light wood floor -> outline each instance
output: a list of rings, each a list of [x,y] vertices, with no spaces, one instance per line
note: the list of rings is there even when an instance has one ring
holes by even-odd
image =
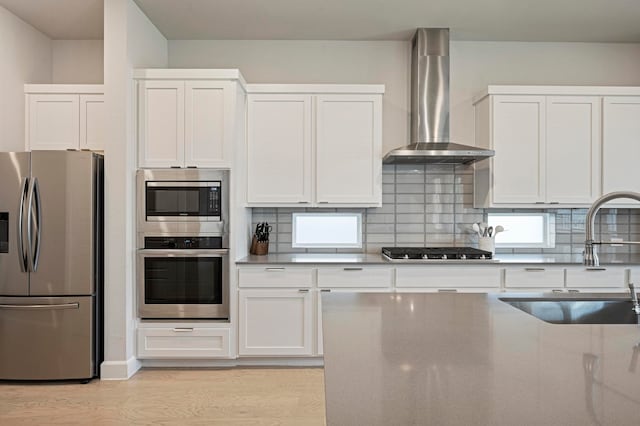
[[[323,370],[319,368],[248,368],[244,369],[146,369],[139,372],[129,381],[94,381],[86,385],[69,383],[59,384],[0,384],[0,425],[68,425],[73,424],[96,425],[324,425],[325,416]]]

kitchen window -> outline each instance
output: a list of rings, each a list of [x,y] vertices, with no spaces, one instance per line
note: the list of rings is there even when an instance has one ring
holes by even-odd
[[[362,213],[292,213],[292,247],[297,248],[362,248]]]
[[[489,213],[487,223],[495,229],[500,224],[505,230],[495,236],[495,244],[497,248],[551,248],[555,247],[555,215],[548,213]]]

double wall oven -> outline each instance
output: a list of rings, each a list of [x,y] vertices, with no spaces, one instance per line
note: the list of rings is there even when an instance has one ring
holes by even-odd
[[[138,205],[138,245],[137,264],[138,312],[141,319],[210,319],[229,320],[229,289],[228,226],[229,199],[228,171],[220,170],[174,169],[152,170],[138,170],[137,177]]]

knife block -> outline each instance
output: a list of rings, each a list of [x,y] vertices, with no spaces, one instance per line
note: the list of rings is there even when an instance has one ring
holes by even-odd
[[[264,242],[259,242],[255,236],[253,236],[251,245],[250,250],[250,254],[257,255],[267,255],[268,253],[269,243],[268,241]]]

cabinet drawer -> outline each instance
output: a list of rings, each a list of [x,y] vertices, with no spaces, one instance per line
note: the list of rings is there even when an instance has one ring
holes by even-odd
[[[582,267],[578,268],[568,268],[566,272],[566,286],[572,288],[619,288],[625,286],[625,269],[620,267],[611,268],[599,267],[589,268]]]
[[[523,268],[507,268],[505,271],[505,287],[510,288],[553,288],[564,287],[564,269],[555,267],[525,267]]]
[[[239,287],[311,287],[313,284],[313,268],[302,268],[275,266],[258,268],[243,268],[239,269]]]
[[[142,359],[162,358],[171,359],[194,358],[230,358],[230,330],[222,328],[199,328],[185,327],[183,328],[138,328],[137,353],[138,357]]]
[[[373,288],[388,287],[392,286],[393,268],[364,267],[346,266],[337,268],[322,268],[318,269],[318,287],[327,288],[371,287]]]
[[[450,288],[488,288],[500,286],[500,268],[491,266],[485,267],[478,267],[462,265],[454,267],[422,266],[423,267],[397,267],[396,272],[396,287],[407,287]]]

